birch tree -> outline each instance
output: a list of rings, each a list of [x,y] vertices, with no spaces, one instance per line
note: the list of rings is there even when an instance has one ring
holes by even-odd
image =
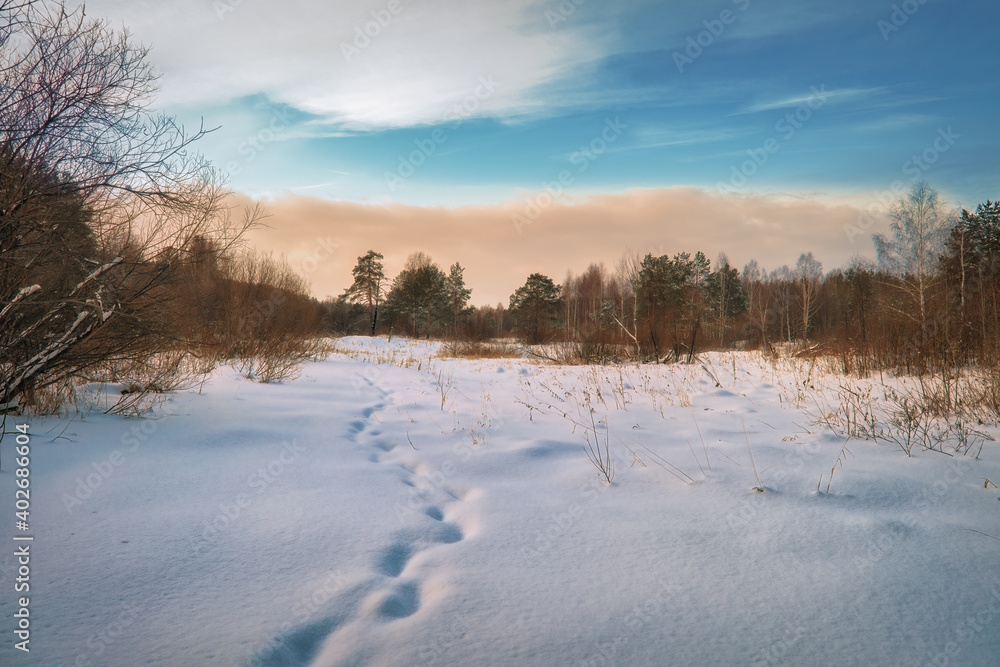
[[[814,258],[813,252],[801,254],[796,264],[795,275],[800,290],[802,313],[802,335],[804,340],[808,340],[811,319],[818,309],[817,297],[822,279],[822,264]]]
[[[897,202],[891,212],[890,236],[875,234],[873,238],[880,267],[902,278],[898,285],[912,302],[913,310],[903,309],[904,314],[918,322],[922,328],[926,326],[928,319],[928,298],[935,279],[935,269],[948,233],[954,222],[953,216],[944,207],[937,192],[924,181],[914,185],[909,194]]]

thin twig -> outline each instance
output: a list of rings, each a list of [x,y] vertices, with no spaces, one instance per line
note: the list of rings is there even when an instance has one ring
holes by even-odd
[[[1000,538],[990,535],[981,531],[980,531],[973,529],[969,529],[967,528],[966,530],[983,535],[990,538],[995,540],[1000,541]]]
[[[765,489],[760,480],[759,477],[750,445],[744,420],[743,428],[746,442],[753,470],[757,484],[756,490],[764,493]]]
[[[694,422],[701,441],[706,458],[706,462],[708,466],[709,471],[712,470],[708,454],[707,446],[700,430],[700,426],[698,424],[693,412],[692,413],[692,418]]]
[[[703,476],[706,476],[705,471],[695,453],[691,444],[689,440],[685,442],[687,442],[690,451],[691,451],[692,455],[695,459]]]

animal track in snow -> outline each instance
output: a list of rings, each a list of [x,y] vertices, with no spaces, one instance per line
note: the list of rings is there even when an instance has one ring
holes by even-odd
[[[388,620],[406,618],[416,613],[420,609],[421,595],[420,587],[417,581],[408,581],[400,584],[388,591],[384,591],[373,595],[370,602],[370,612]]]
[[[338,599],[332,613],[307,623],[288,634],[282,647],[257,655],[258,664],[304,667],[328,653],[335,655],[349,650],[342,642],[350,644],[355,625],[366,622],[391,623],[397,620],[411,617],[449,591],[449,582],[427,571],[434,560],[422,560],[418,557],[428,550],[460,543],[469,533],[464,526],[445,518],[450,514],[449,507],[479,493],[478,489],[458,488],[439,471],[422,460],[419,452],[404,446],[403,431],[396,428],[387,428],[380,418],[380,412],[393,403],[391,395],[366,378],[366,382],[379,393],[377,400],[360,410],[344,430],[349,441],[368,450],[365,455],[371,463],[383,466],[420,502],[406,519],[407,525],[400,528],[387,543],[374,550],[370,561],[374,576]]]
[[[389,546],[378,558],[376,562],[376,568],[385,575],[391,577],[398,577],[405,568],[406,564],[412,555],[412,550],[409,544],[401,542]]]

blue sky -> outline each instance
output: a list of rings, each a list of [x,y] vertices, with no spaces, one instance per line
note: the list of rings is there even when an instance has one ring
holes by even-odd
[[[445,0],[385,0],[327,3],[298,0],[281,4],[250,0],[181,0],[163,3],[103,1],[88,3],[88,12],[128,25],[138,39],[154,48],[150,57],[163,75],[159,107],[190,125],[222,126],[201,143],[201,151],[228,174],[234,190],[274,201],[293,195],[360,204],[461,207],[528,201],[547,186],[567,202],[638,188],[690,187],[755,196],[804,198],[830,205],[870,206],[895,181],[929,180],[953,204],[968,207],[1000,196],[1000,135],[994,125],[1000,98],[1000,49],[989,34],[1000,18],[1000,5],[985,1],[911,0],[907,2],[718,0],[711,2],[599,2],[595,0],[472,2]]]

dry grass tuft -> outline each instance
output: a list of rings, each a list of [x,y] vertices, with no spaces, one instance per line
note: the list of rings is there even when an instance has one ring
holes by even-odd
[[[448,342],[441,346],[437,356],[444,358],[488,359],[509,358],[522,358],[526,355],[524,349],[512,340],[501,340],[485,342]]]

